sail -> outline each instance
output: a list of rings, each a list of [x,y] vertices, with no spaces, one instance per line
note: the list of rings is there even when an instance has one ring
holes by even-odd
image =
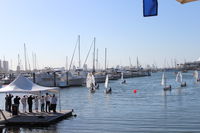
[[[106,90],[108,87],[108,83],[109,79],[107,74],[106,76],[105,85]]]
[[[95,86],[94,88],[95,84],[95,78],[93,74],[91,74],[91,88],[92,86],[95,90]]]
[[[176,78],[176,82],[182,83],[182,73],[180,72],[178,72]]]
[[[198,80],[199,75],[197,70],[194,71],[194,76],[195,80]]]
[[[121,72],[121,80],[123,81],[124,80],[123,77],[123,72]]]
[[[87,88],[91,88],[91,82],[92,84],[91,79],[91,73],[88,73],[86,80],[86,86]]]
[[[166,86],[166,80],[165,73],[163,73],[162,78],[161,85]]]

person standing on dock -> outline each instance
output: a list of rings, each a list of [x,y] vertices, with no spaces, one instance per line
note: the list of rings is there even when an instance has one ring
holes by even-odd
[[[41,108],[41,112],[46,112],[44,111],[45,99],[43,95],[40,99]]]
[[[16,96],[14,99],[14,104],[18,105],[17,106],[17,111],[19,112],[20,99],[22,99],[20,97]]]
[[[8,97],[7,101],[8,99],[7,103],[8,101],[8,112],[11,112],[12,101],[13,95],[9,94]]]
[[[8,95],[6,95],[5,100],[5,110],[8,111]]]
[[[38,96],[35,96],[34,103],[35,101],[35,111],[38,112],[39,101]]]
[[[27,98],[26,95],[24,95],[21,100],[21,102],[23,106],[23,113],[27,113],[26,112]]]
[[[33,101],[31,101],[35,98],[34,97],[33,98],[31,94],[28,98],[28,100],[29,112],[32,113],[32,107]]]
[[[51,106],[54,113],[56,113],[56,109],[57,101],[57,97],[55,95],[54,93],[51,99]]]
[[[50,97],[48,93],[47,92],[45,97],[46,105],[46,111],[47,113],[47,109],[49,113],[50,111]]]

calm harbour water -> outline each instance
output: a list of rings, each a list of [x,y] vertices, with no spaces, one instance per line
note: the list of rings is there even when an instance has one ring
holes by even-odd
[[[175,74],[172,72],[167,72],[168,81],[172,86],[172,91],[165,93],[160,85],[162,73],[153,73],[152,76],[148,77],[133,78],[127,79],[127,84],[120,84],[120,80],[109,81],[113,91],[112,94],[104,94],[104,84],[100,84],[100,89],[93,94],[92,94],[84,87],[77,87],[62,89],[61,92],[61,99],[62,109],[73,109],[77,116],[66,119],[48,127],[31,127],[27,128],[11,127],[4,128],[4,131],[16,133],[81,133],[130,133],[134,132],[143,133],[178,132],[176,133],[188,132],[193,133],[200,132],[200,84],[195,84],[192,76],[192,72],[187,73],[183,73],[183,80],[187,82],[187,87],[181,88],[179,86],[175,81]],[[133,89],[137,89],[137,94],[133,93]],[[1,93],[1,99],[5,98]]]

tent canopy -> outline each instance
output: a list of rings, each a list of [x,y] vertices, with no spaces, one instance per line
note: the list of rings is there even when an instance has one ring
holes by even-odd
[[[5,87],[0,89],[0,93],[14,93],[18,92],[20,93],[29,92],[27,93],[35,92],[48,91],[53,90],[57,90],[60,88],[56,87],[46,87],[40,86],[34,83],[33,82],[22,75],[19,75],[15,80]]]

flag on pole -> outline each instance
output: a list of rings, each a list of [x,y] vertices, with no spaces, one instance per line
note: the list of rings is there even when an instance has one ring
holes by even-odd
[[[144,17],[153,16],[157,16],[158,12],[158,4],[157,0],[143,0],[143,13]]]
[[[182,4],[195,1],[199,1],[197,0],[175,0],[181,3]]]

